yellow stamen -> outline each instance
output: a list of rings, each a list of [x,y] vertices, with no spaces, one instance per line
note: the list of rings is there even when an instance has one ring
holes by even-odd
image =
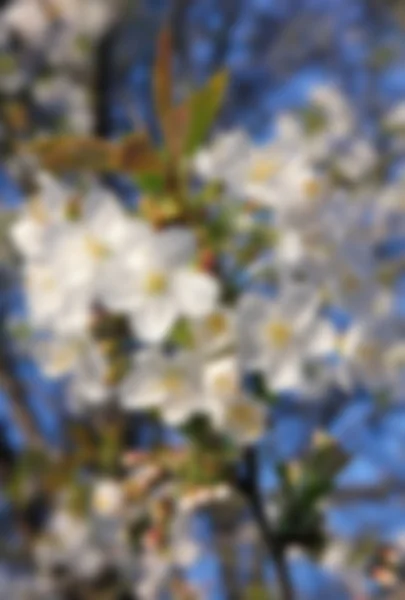
[[[238,388],[237,380],[234,374],[221,373],[221,374],[216,375],[213,381],[213,387],[216,393],[220,395],[236,395]]]
[[[184,392],[185,386],[185,380],[184,375],[180,369],[172,367],[166,370],[166,371],[161,378],[160,383],[164,390],[168,392],[172,395],[176,395],[180,394]]]
[[[320,195],[321,189],[320,181],[314,178],[310,178],[310,179],[305,180],[303,184],[303,190],[304,194],[308,199],[312,200],[317,198]]]
[[[168,283],[167,277],[161,272],[156,271],[150,273],[147,277],[145,281],[144,286],[145,292],[149,294],[156,295],[163,293],[167,289]]]
[[[76,358],[78,349],[72,346],[61,348],[56,351],[52,361],[55,368],[59,370],[65,370],[70,368]]]
[[[88,236],[85,241],[86,250],[90,257],[96,259],[102,259],[108,256],[109,252],[108,247],[92,236]]]
[[[214,336],[224,334],[228,329],[228,324],[227,319],[225,315],[219,312],[210,315],[206,318],[205,323],[208,333]]]
[[[255,161],[250,171],[249,176],[250,181],[257,183],[263,183],[274,176],[278,170],[278,164],[274,160],[261,158]]]
[[[273,321],[268,323],[266,327],[266,336],[269,342],[273,345],[278,348],[285,348],[290,342],[292,338],[292,329],[290,325],[281,321]]]
[[[227,414],[228,422],[231,429],[238,429],[255,436],[259,436],[261,431],[263,428],[263,418],[261,412],[255,409],[254,407],[247,404],[237,403],[230,405]]]
[[[36,197],[30,200],[27,205],[28,211],[32,219],[34,219],[38,224],[44,225],[48,222],[49,218],[49,214],[40,198]]]

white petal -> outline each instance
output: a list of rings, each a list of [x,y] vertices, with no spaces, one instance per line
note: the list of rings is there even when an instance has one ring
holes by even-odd
[[[148,369],[146,373],[142,367],[126,379],[122,386],[121,393],[121,403],[124,408],[131,410],[142,410],[160,407],[165,400],[166,394],[164,388],[158,385],[156,374]]]
[[[283,263],[291,265],[296,264],[304,257],[304,252],[302,243],[299,234],[296,232],[291,230],[287,230],[282,236],[276,250],[277,256]]]
[[[264,406],[256,402],[243,400],[224,405],[222,416],[216,420],[216,425],[233,439],[237,444],[244,445],[256,442],[264,433],[266,426],[266,410]]]
[[[306,382],[302,372],[301,366],[299,362],[286,360],[284,364],[278,369],[276,374],[271,379],[268,383],[271,389],[277,392],[286,392],[295,391],[303,388]]]
[[[99,191],[98,188],[85,199],[90,203],[89,210],[89,214],[86,219],[90,233],[113,249],[120,248],[130,241],[135,245],[147,239],[151,236],[151,230],[148,224],[139,219],[131,218],[123,209],[116,198],[111,194],[103,190]]]
[[[232,355],[227,357],[208,362],[203,368],[202,374],[204,390],[208,398],[219,399],[220,404],[227,400],[234,400],[239,394],[240,389],[239,374],[239,364],[236,356]],[[213,400],[214,404],[216,404],[216,400]]]
[[[215,278],[205,273],[195,271],[191,269],[187,270],[185,269],[177,272],[173,279],[174,292],[179,305],[180,310],[185,316],[198,318],[207,315],[214,310],[219,298],[219,284]]]
[[[10,235],[12,242],[21,254],[28,258],[33,258],[41,254],[44,248],[43,249],[44,228],[30,219],[24,218],[15,223],[11,228]]]
[[[163,420],[169,425],[173,427],[177,427],[186,422],[194,414],[202,412],[201,405],[197,401],[197,399],[190,396],[177,399],[176,401],[172,401],[163,406],[162,415]]]
[[[41,340],[33,344],[34,355],[45,375],[50,378],[63,376],[74,368],[78,361],[82,353],[83,348],[79,341],[74,339],[64,339],[57,338]]]
[[[134,317],[134,324],[135,332],[141,340],[151,343],[162,342],[169,332],[179,314],[178,308],[174,299],[168,295],[163,297],[149,297],[143,306],[138,309]]]
[[[195,237],[192,232],[186,229],[178,227],[174,227],[163,231],[156,236],[156,253],[161,259],[163,265],[167,268],[174,268],[186,265],[193,257],[195,253],[196,245]]]
[[[78,369],[70,385],[70,406],[75,409],[79,409],[86,405],[100,406],[107,402],[111,394],[111,390],[105,386],[103,379],[105,370],[105,363],[102,357],[96,351],[92,351],[79,362]]]
[[[334,352],[336,348],[336,341],[337,337],[335,331],[329,323],[321,323],[317,326],[315,326],[313,331],[309,335],[309,339],[306,347],[307,353],[313,356],[320,356]]]
[[[206,150],[200,150],[196,155],[194,161],[194,167],[196,171],[201,177],[206,178],[212,177],[212,174],[215,172],[213,158],[212,154]]]
[[[139,307],[143,297],[140,291],[137,279],[134,274],[134,272],[125,265],[124,266],[118,257],[109,261],[102,265],[94,282],[93,291],[94,297],[103,305],[110,310],[116,312],[128,312],[133,313]]]

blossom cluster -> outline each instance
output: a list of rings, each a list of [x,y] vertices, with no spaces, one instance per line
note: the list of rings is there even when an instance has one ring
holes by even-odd
[[[207,480],[195,494],[178,495],[178,488],[164,487],[150,521],[158,523],[145,542],[154,549],[162,543],[162,532],[175,513],[172,504],[193,506],[229,497],[227,482],[229,463],[267,435],[275,402],[285,396],[305,405],[323,402],[334,389],[349,393],[367,387],[380,403],[402,402],[404,395],[405,355],[403,321],[396,305],[394,284],[403,267],[403,259],[390,242],[404,235],[403,180],[382,177],[385,164],[374,140],[358,134],[355,110],[338,89],[327,85],[314,88],[304,109],[277,115],[273,137],[258,147],[242,130],[216,133],[210,143],[181,165],[171,194],[150,188],[142,193],[135,211],[123,207],[115,193],[91,175],[76,184],[39,171],[35,190],[27,200],[10,234],[21,257],[32,353],[48,377],[67,377],[69,408],[74,415],[99,415],[118,407],[121,415],[146,414],[168,428],[174,429],[191,442],[191,461],[174,452],[141,469],[137,468],[124,481],[102,480],[93,486],[93,510],[133,517],[136,500],[161,478],[190,479],[190,465],[199,465]],[[95,553],[89,552],[91,532],[71,523],[62,510],[48,526],[62,532],[60,544],[77,571],[78,544],[94,569],[105,560],[98,541]],[[121,567],[128,559],[127,536],[113,541]],[[75,530],[73,547],[62,537]],[[158,597],[148,587],[142,598]],[[162,577],[167,573],[167,561],[161,559]],[[47,544],[38,558],[47,562]],[[148,482],[139,494],[143,476]],[[85,571],[88,563],[78,560]]]
[[[102,374],[108,343],[93,345],[89,333],[100,315],[120,315],[128,325],[125,375],[116,390],[123,407],[133,410],[159,409],[166,423],[179,425],[196,412],[206,413],[225,430],[235,425],[239,441],[250,441],[260,434],[263,417],[244,384],[247,374],[261,374],[267,393],[296,393],[304,400],[320,399],[335,385],[349,390],[361,384],[398,402],[403,398],[404,351],[399,317],[395,311],[393,285],[402,260],[384,250],[402,224],[401,181],[375,187],[381,160],[371,141],[353,136],[354,118],[345,99],[333,87],[315,89],[305,114],[279,114],[274,138],[257,148],[241,131],[218,134],[209,147],[197,153],[190,170],[212,185],[209,195],[200,191],[188,200],[190,216],[156,225],[142,200],[135,215],[122,208],[112,193],[93,181],[73,189],[42,172],[36,194],[28,201],[13,229],[13,239],[24,258],[23,269],[31,325],[37,336],[36,353],[50,376],[73,372],[75,382],[83,384],[84,401],[99,403],[108,396]]]
[[[309,396],[319,396],[326,381],[351,388],[360,384],[387,395],[392,400],[403,400],[403,344],[399,314],[395,308],[393,285],[402,268],[402,252],[396,253],[389,241],[399,241],[403,233],[403,207],[401,199],[402,179],[380,184],[384,157],[378,154],[372,140],[360,136],[354,131],[355,116],[346,100],[335,89],[324,86],[313,90],[309,105],[300,115],[281,114],[277,120],[275,137],[270,144],[253,149],[241,133],[220,136],[209,151],[200,153],[195,164],[202,177],[220,178],[230,192],[242,202],[247,199],[270,212],[271,224],[277,232],[272,252],[254,268],[256,273],[270,269],[276,280],[276,303],[284,320],[277,329],[281,346],[290,350],[285,366],[278,363],[269,384],[273,389],[306,390],[310,382],[320,383],[321,387],[309,387]],[[292,287],[307,290],[309,296],[288,314],[288,290]],[[310,378],[302,368],[307,359],[311,374]],[[336,358],[327,367],[323,358]],[[271,368],[272,360],[266,360],[266,369]],[[333,311],[340,319],[329,319]],[[277,347],[277,340],[272,339],[271,348]],[[255,308],[252,315],[258,316],[260,309]],[[258,325],[263,331],[265,321]]]

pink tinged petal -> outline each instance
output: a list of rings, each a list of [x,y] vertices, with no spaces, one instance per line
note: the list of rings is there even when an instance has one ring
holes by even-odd
[[[177,272],[174,277],[173,283],[174,291],[181,313],[188,317],[195,318],[206,316],[213,311],[219,299],[219,285],[215,278],[205,273],[195,271],[191,270],[182,270]]]
[[[134,317],[134,329],[137,336],[143,341],[151,343],[157,343],[163,341],[170,331],[179,315],[178,305],[173,298],[169,296],[163,297],[148,297],[144,305],[137,310]]]

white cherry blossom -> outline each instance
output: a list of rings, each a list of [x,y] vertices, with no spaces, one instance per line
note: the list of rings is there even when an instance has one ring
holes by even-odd
[[[135,333],[144,341],[154,343],[160,342],[167,336],[177,319],[182,316],[195,318],[207,316],[216,306],[219,296],[219,285],[215,278],[199,269],[193,265],[195,243],[191,233],[185,229],[174,228],[155,233],[150,231],[149,235],[126,254],[106,282],[101,282],[100,300],[109,308],[126,312],[131,316]]]

